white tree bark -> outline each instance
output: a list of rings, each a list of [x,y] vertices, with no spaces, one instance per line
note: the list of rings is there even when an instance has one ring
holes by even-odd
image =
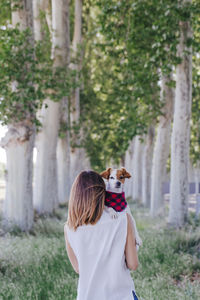
[[[45,16],[46,20],[49,30],[51,38],[51,42],[52,40],[52,24],[51,7],[50,0],[33,0],[33,5],[34,23],[34,32],[35,40],[38,41],[42,40],[43,37],[41,19],[41,13],[45,13]]]
[[[200,161],[199,164],[198,162],[194,172],[195,174],[195,190],[196,206],[196,216],[198,217],[200,214],[200,192],[199,188],[200,180]]]
[[[78,57],[78,50],[80,55],[80,48],[82,37],[82,0],[75,0],[75,11],[74,28],[74,32],[72,46],[72,59],[74,59],[77,55]],[[78,124],[80,116],[80,89],[78,86],[74,91],[71,98],[70,103],[70,120],[71,126],[74,126]],[[79,157],[80,155],[80,148],[76,147],[72,145],[70,155],[70,166],[71,182],[71,186],[72,184],[74,179],[79,172],[81,168],[82,163]],[[75,134],[72,134],[72,144],[80,144],[76,137]],[[74,63],[70,66],[77,71],[80,69],[80,64]]]
[[[56,152],[57,140],[59,125],[59,103],[54,102],[50,100],[46,100],[40,113],[40,118],[42,125],[42,130],[38,133],[36,141],[37,155],[35,170],[35,177],[34,200],[34,207],[39,214],[50,213],[57,207],[58,201],[57,173],[57,163]],[[45,104],[47,104],[49,108],[45,108]]]
[[[33,18],[34,22],[34,35],[35,41],[39,41],[42,40],[42,29],[40,17],[41,17],[40,15],[42,8],[42,1],[44,0],[33,0],[33,12],[34,20]]]
[[[9,124],[8,131],[5,136],[1,141],[1,146],[5,148],[7,157],[6,184],[6,196],[3,205],[3,225],[8,229],[14,226],[18,226],[21,230],[26,231],[30,230],[33,224],[32,186],[33,160],[33,151],[35,136],[35,126],[29,121],[27,115],[27,120],[25,119],[15,124]],[[30,38],[30,43],[34,43],[33,32],[33,23],[32,0],[26,0],[21,2],[21,8],[12,12],[12,23],[14,27],[19,23],[20,30],[24,30],[28,28],[32,31],[32,35]],[[17,87],[18,83],[16,82],[12,85],[13,89]]]
[[[33,151],[35,135],[35,130],[30,125],[25,126],[25,121],[24,124],[19,124],[15,126],[9,124],[9,129],[6,135],[1,142],[1,146],[5,148],[6,152],[7,159],[6,174],[6,195],[5,200],[3,204],[3,225],[7,228],[11,228],[16,225],[22,230],[26,231],[30,230],[33,224],[33,216],[32,193],[32,184],[33,162]]]
[[[81,129],[79,136],[81,137],[77,138],[76,134],[72,134],[72,145],[70,155],[70,164],[71,186],[73,182],[78,173],[82,170],[90,167],[90,163],[85,151],[85,149],[81,147],[77,147],[76,145],[80,146],[80,138],[82,138],[83,133]],[[78,63],[72,62],[71,67],[77,71],[79,71],[81,66],[81,60],[82,53],[80,48],[82,40],[82,6],[83,0],[75,0],[75,12],[74,31],[72,47],[73,52],[72,53],[72,59],[76,58],[80,59]],[[77,126],[79,122],[80,114],[80,89],[78,86],[74,91],[71,98],[70,103],[70,120],[71,126]]]
[[[38,213],[52,213],[54,208],[56,208],[59,202],[58,197],[57,155],[57,147],[60,113],[60,103],[49,100],[46,100],[44,105],[48,105],[47,109],[43,108],[42,115],[42,122],[43,128],[37,137],[37,154],[36,171],[35,182],[34,205]],[[67,54],[69,50],[68,32],[65,32],[69,25],[68,12],[68,0],[52,0],[52,50],[54,61],[54,68],[68,64],[67,63]],[[63,185],[66,178],[66,169],[69,165],[64,165],[59,170],[59,176],[60,198],[63,193]],[[67,163],[67,159],[65,156],[67,152],[64,142],[60,143],[58,152],[59,156],[59,168],[62,163]],[[63,202],[64,196],[62,196],[61,201]],[[67,101],[63,99],[64,102]]]
[[[187,218],[188,210],[188,176],[189,154],[190,130],[191,107],[192,97],[192,49],[187,47],[186,43],[188,38],[192,37],[191,27],[189,22],[180,21],[179,25],[180,27],[180,39],[178,47],[178,55],[182,58],[182,62],[176,67],[176,79],[175,102],[174,121],[172,135],[171,158],[171,175],[170,198],[169,220],[169,224],[175,227],[179,227],[183,225]],[[182,1],[182,5],[192,1],[186,1]]]
[[[70,188],[70,151],[69,134],[70,133],[66,132],[66,136],[63,138],[59,138],[58,143],[57,149],[58,167],[58,184],[59,202],[62,204],[68,202],[69,198]]]
[[[200,169],[198,165],[194,170],[195,176],[195,190],[196,198],[199,193],[199,189],[200,177]]]
[[[28,28],[33,32],[33,12],[32,1],[30,0],[19,0],[17,4],[19,5],[19,8],[17,9],[15,8],[12,12],[11,19],[12,17],[12,25],[15,27],[18,23],[20,31],[21,30],[24,30]],[[14,6],[16,1],[11,1],[11,5]],[[32,43],[34,43],[34,39],[33,38]]]
[[[75,13],[74,28],[74,32],[72,46],[72,52],[71,56],[72,60],[77,59],[81,60],[80,55],[81,53],[80,48],[82,40],[82,0],[75,0]],[[78,87],[74,90],[70,103],[71,107],[70,116],[70,121],[72,125],[77,123],[79,121],[80,115],[80,88]],[[72,63],[71,64],[71,68],[75,69],[73,70],[79,71],[80,67],[80,63],[74,62]]]
[[[173,114],[174,93],[174,89],[167,84],[172,80],[171,74],[169,77],[165,76],[162,76],[161,99],[164,103],[164,106],[162,110],[163,115],[159,116],[159,121],[156,138],[153,156],[152,174],[151,187],[151,215],[155,216],[163,213],[164,207],[164,199],[162,190],[166,172],[166,165],[167,161],[170,151],[171,125]]]
[[[125,157],[125,162],[124,166],[129,173],[131,174],[131,178],[126,180],[125,183],[125,193],[126,197],[132,197],[132,193],[133,177],[133,172],[134,172],[132,167],[133,165],[133,161],[132,163],[133,158],[134,142],[134,137],[132,141],[131,141],[129,146],[126,152]]]
[[[155,131],[153,125],[149,127],[147,136],[146,136],[144,149],[142,163],[142,203],[143,203],[145,207],[150,208],[151,187],[151,175],[152,167],[153,153],[154,139]]]
[[[69,35],[69,0],[52,0],[52,44],[54,63],[55,66],[61,66],[66,65],[69,61],[70,36]]]
[[[62,135],[58,140],[57,150],[58,170],[58,189],[59,203],[64,203],[69,200],[70,184],[70,138],[69,129],[64,129],[64,131],[62,127],[66,128],[66,126],[69,128],[70,119],[69,118],[69,105],[68,98],[64,97],[61,102],[60,111],[60,124]],[[56,13],[60,15],[61,22],[58,25],[57,31],[59,31],[61,35],[60,48],[60,54],[62,58],[63,66],[69,67],[70,55],[70,33],[69,10],[69,0],[62,0],[57,8],[58,12]],[[56,51],[56,49],[53,50]]]
[[[144,143],[140,140],[140,136],[136,136],[135,139],[134,149],[133,154],[133,186],[132,195],[134,200],[141,201],[142,199],[142,162],[144,147]]]

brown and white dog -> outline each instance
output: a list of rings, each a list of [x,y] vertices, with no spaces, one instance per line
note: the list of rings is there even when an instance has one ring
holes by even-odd
[[[108,193],[121,194],[124,196],[124,187],[125,179],[131,177],[130,173],[127,172],[125,168],[122,167],[121,169],[115,169],[109,168],[101,173],[100,174],[103,178],[107,180],[106,183],[106,190]],[[131,213],[129,206],[127,205],[125,209],[125,211],[131,215],[136,238],[136,243],[137,251],[142,244],[142,241],[138,233],[137,226],[136,228],[136,223]],[[118,212],[111,207],[106,207],[105,205],[106,210],[108,211],[112,218],[117,218],[120,212]]]

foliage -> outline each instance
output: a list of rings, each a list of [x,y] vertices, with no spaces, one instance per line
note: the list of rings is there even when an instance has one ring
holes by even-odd
[[[192,83],[192,107],[191,130],[190,153],[190,154],[192,161],[192,163],[196,168],[200,161],[200,16],[199,18],[200,12],[200,4],[197,8],[196,6],[195,14],[199,16],[195,18],[193,18],[193,32],[194,36],[193,43],[193,69],[192,74],[193,72]]]
[[[54,101],[58,101],[64,97],[69,95],[76,86],[81,86],[81,116],[80,123],[71,127],[61,124],[60,136],[65,136],[65,131],[69,130],[81,140],[78,146],[85,146],[93,168],[99,171],[105,168],[105,164],[112,163],[118,164],[123,160],[124,154],[130,142],[135,135],[141,135],[146,133],[149,126],[161,113],[162,104],[159,97],[160,87],[160,73],[168,74],[181,60],[176,54],[176,49],[179,39],[179,21],[192,21],[194,34],[194,39],[186,41],[193,46],[193,99],[191,129],[191,157],[195,164],[199,159],[199,66],[199,50],[200,6],[198,0],[194,0],[181,8],[179,1],[169,0],[135,0],[134,2],[129,0],[96,1],[86,0],[83,4],[83,44],[84,58],[80,81],[75,80],[77,73],[67,67],[55,68],[53,59],[51,57],[51,41],[50,36],[43,12],[41,12],[43,37],[42,41],[34,45],[30,42],[30,31],[20,32],[18,28],[12,28],[9,24],[11,16],[10,0],[2,0],[0,4],[0,17],[1,21],[0,38],[0,62],[2,67],[0,71],[0,118],[5,124],[11,121],[16,122],[27,118],[38,125],[40,124],[35,115],[45,98],[49,97]],[[74,25],[74,0],[70,5],[70,36],[72,41]],[[14,91],[12,87],[14,83],[17,87]],[[85,131],[82,136],[81,128]],[[16,0],[16,4],[21,1]]]
[[[159,73],[169,74],[180,61],[176,53],[176,49],[179,39],[179,20],[188,21],[193,13],[195,21],[197,14],[196,3],[191,6],[186,5],[183,10],[179,6],[178,1],[166,0],[168,1],[156,0],[150,1],[146,0],[126,1],[95,1],[96,5],[90,6],[90,13],[84,28],[85,48],[85,60],[82,71],[83,75],[84,88],[82,92],[81,99],[82,122],[85,129],[85,146],[90,157],[94,169],[101,170],[113,159],[115,163],[119,163],[128,147],[129,141],[136,135],[146,133],[148,127],[161,113],[162,104],[159,98]]]
[[[190,151],[190,156],[192,160],[193,165],[196,166],[199,164],[200,160],[200,66],[200,58],[198,57],[193,57],[193,80],[192,99],[193,99],[192,104],[192,111],[191,126],[191,130]]]
[[[30,29],[20,31],[18,27],[7,26],[0,29],[0,62],[1,66],[0,73],[0,95],[1,99],[0,106],[0,118],[5,125],[11,122],[15,123],[27,119],[39,126],[39,122],[36,116],[36,112],[41,106],[44,99],[48,97],[54,101],[58,101],[64,97],[69,95],[70,89],[73,84],[74,79],[74,71],[70,71],[65,67],[54,67],[54,63],[46,49],[50,49],[47,47],[47,39],[34,44],[32,40]]]
[[[0,3],[0,15],[1,25],[6,25],[8,20],[12,19],[11,18],[11,1],[9,0],[1,0]]]
[[[0,53],[0,62],[2,67],[0,71],[0,86],[1,94],[0,113],[0,117],[4,124],[11,122],[9,121],[16,122],[25,119],[30,119],[30,121],[34,121],[34,114],[39,106],[38,102],[43,96],[42,90],[37,85],[41,79],[36,76],[36,69],[37,65],[34,56],[34,50],[33,46],[30,42],[30,31],[28,30],[21,32],[18,28],[14,28],[7,27],[6,30],[1,28],[0,35],[0,40],[1,44]]]

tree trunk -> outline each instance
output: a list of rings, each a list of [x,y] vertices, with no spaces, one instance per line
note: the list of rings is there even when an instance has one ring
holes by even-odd
[[[133,154],[133,188],[132,192],[133,198],[134,200],[141,201],[142,197],[142,160],[144,147],[144,143],[140,140],[140,136],[136,136],[135,139],[134,149]]]
[[[84,169],[90,167],[89,159],[86,155],[85,149],[80,145],[80,141],[83,136],[82,129],[78,130],[80,134],[74,133],[74,130],[72,130],[71,138],[71,142],[70,163],[71,185],[79,172]],[[73,62],[71,65],[72,68],[78,72],[81,69],[82,51],[80,48],[82,41],[82,0],[75,0],[75,12],[74,31],[72,47],[73,51],[72,55],[72,59],[76,58],[79,62]],[[72,127],[79,127],[80,111],[80,89],[78,86],[73,92],[70,101],[70,122]],[[77,82],[79,75],[77,73]]]
[[[36,138],[37,158],[35,167],[34,186],[34,207],[38,213],[44,213],[48,212],[51,213],[56,205],[57,193],[57,189],[50,190],[54,185],[53,178],[56,178],[56,170],[54,166],[54,163],[52,164],[51,160],[55,161],[56,157],[55,152],[51,150],[54,149],[56,142],[55,138],[57,130],[57,127],[52,135],[53,139],[51,139],[52,130],[54,130],[53,124],[49,125],[52,121],[51,116],[57,123],[56,116],[53,116],[54,112],[54,109],[52,101],[48,99],[46,99],[43,104],[42,109],[38,113],[38,117],[42,124],[42,130],[38,133]],[[42,35],[42,27],[40,15],[42,11],[46,8],[47,0],[33,0],[34,24],[34,33],[35,41],[41,41],[43,36]],[[45,105],[48,105],[48,113],[46,110]],[[56,112],[58,109],[56,104],[56,106]],[[50,146],[49,143],[53,143]],[[50,199],[48,201],[44,199]]]
[[[44,34],[42,31],[41,17],[41,13],[45,13],[45,17],[48,27],[50,33],[51,43],[52,41],[52,24],[51,7],[50,0],[33,0],[33,6],[34,24],[34,31],[35,41],[38,41],[42,40]]]
[[[35,168],[35,177],[34,200],[34,207],[39,214],[52,213],[58,202],[57,174],[57,163],[56,152],[57,140],[59,125],[59,103],[54,102],[51,100],[45,100],[43,107],[40,113],[41,114],[40,118],[42,125],[42,130],[38,134],[36,139],[37,157]],[[45,104],[49,106],[45,109]]]
[[[199,217],[200,213],[200,191],[199,187],[200,181],[200,168],[199,163],[198,163],[195,169],[195,190],[196,206],[196,217]]]
[[[8,131],[1,142],[1,146],[5,148],[6,152],[7,160],[6,183],[6,195],[3,207],[3,225],[9,229],[17,225],[21,230],[26,231],[30,230],[33,224],[32,186],[33,160],[33,151],[35,136],[35,126],[27,119],[15,124],[11,123],[8,127]],[[32,1],[30,0],[20,2],[21,8],[12,12],[12,23],[14,27],[18,22],[20,26],[20,30],[30,29],[32,33],[30,37],[30,43],[34,43],[33,32],[33,22]],[[11,86],[17,85],[17,82]]]
[[[34,204],[38,213],[52,213],[53,209],[57,207],[59,201],[58,196],[57,157],[57,147],[60,113],[60,103],[49,100],[46,100],[44,105],[48,105],[47,109],[43,108],[42,117],[43,130],[37,135],[37,150],[36,175],[34,199]],[[68,0],[52,0],[52,51],[54,62],[54,66],[55,68],[60,66],[67,65],[67,56],[69,52],[69,36],[68,32],[69,28],[68,11]],[[59,171],[59,186],[62,191],[63,189],[63,184],[66,177],[60,179],[60,176],[65,176],[66,172],[63,168],[67,168],[66,164]],[[61,149],[58,151],[60,163],[64,163],[62,159],[66,161],[64,152],[67,152],[67,148],[65,149],[65,145],[63,141]],[[62,102],[66,102],[67,100],[63,98]],[[59,195],[63,194],[60,190]],[[64,201],[64,195],[61,200]],[[59,148],[61,146],[59,142]]]
[[[24,30],[28,28],[31,30],[31,31],[33,35],[33,12],[32,1],[30,0],[18,0],[17,3],[18,1],[17,6],[18,4],[19,8],[15,8],[12,12],[12,17],[11,15],[12,21],[12,25],[15,27],[18,23],[19,25],[20,30]],[[11,1],[12,6],[14,6],[16,1]],[[31,42],[34,43],[34,39],[32,37]]]
[[[192,99],[192,49],[187,47],[187,40],[192,37],[190,22],[186,22],[180,21],[179,25],[180,27],[180,39],[178,47],[178,55],[182,58],[182,62],[176,67],[176,79],[175,102],[174,121],[172,135],[171,158],[171,175],[170,198],[169,220],[169,224],[175,227],[181,227],[187,219],[188,209],[188,176],[189,154],[190,132],[191,105]],[[183,5],[192,1],[183,1]]]
[[[134,171],[132,167],[133,165],[133,161],[132,163],[133,157],[134,141],[134,137],[132,141],[131,141],[129,146],[126,152],[125,157],[125,164],[124,166],[129,173],[131,174],[131,178],[126,180],[125,185],[125,193],[126,197],[132,197],[132,193],[133,177]]]
[[[42,0],[33,0],[33,12],[34,20],[33,18],[34,24],[34,37],[35,41],[39,41],[42,40],[42,28],[41,24],[40,15],[42,8]]]
[[[69,117],[69,105],[68,98],[64,97],[61,101],[60,110],[60,128],[61,132],[60,136],[58,140],[57,150],[58,170],[58,189],[59,203],[64,203],[69,200],[70,184],[70,145],[69,122],[70,124]],[[70,55],[70,33],[69,10],[69,0],[62,0],[59,7],[57,7],[59,16],[62,16],[60,24],[58,24],[58,31],[62,34],[61,38],[62,38],[60,45],[61,54],[63,63],[67,68],[69,67]]]
[[[57,149],[58,171],[58,185],[59,199],[59,203],[63,204],[69,200],[70,186],[71,175],[70,172],[70,142],[69,123],[70,123],[69,119],[68,98],[65,97],[61,102],[60,111],[60,123],[61,137],[59,137],[58,142]],[[69,127],[63,131],[62,127],[64,124],[64,128]]]
[[[66,136],[63,138],[59,138],[58,143],[57,149],[58,165],[58,184],[59,202],[62,204],[68,202],[69,198],[70,188],[70,151],[69,134],[70,133],[66,132]]]
[[[72,56],[71,54],[72,59],[79,59],[79,63],[75,62],[71,63],[71,68],[77,71],[77,73],[80,69],[80,56],[81,52],[80,49],[82,38],[82,0],[75,0],[75,13],[74,28],[74,32],[72,46]],[[80,116],[80,89],[78,86],[73,92],[70,103],[70,121],[73,127],[73,123],[75,126],[76,124],[79,120]],[[78,79],[78,73],[77,75],[77,81]]]
[[[155,131],[153,126],[150,126],[146,137],[146,141],[145,143],[143,156],[142,167],[142,201],[145,207],[150,208],[151,187],[151,179],[152,163],[153,155],[154,137]]]
[[[166,172],[166,165],[167,161],[170,151],[171,125],[173,113],[174,93],[173,88],[168,85],[172,79],[172,75],[168,76],[170,77],[162,76],[161,99],[165,104],[162,110],[163,115],[159,116],[159,121],[153,156],[152,174],[151,187],[151,215],[155,216],[163,213],[164,207],[163,186],[164,181]]]
[[[5,200],[3,206],[3,217],[4,219],[3,224],[7,229],[11,228],[16,225],[22,230],[26,231],[30,230],[33,224],[33,216],[32,193],[33,157],[33,149],[34,145],[35,133],[34,127],[27,125],[27,126],[18,124],[17,126],[10,125],[6,136],[2,139],[1,144],[5,149],[7,158],[6,183],[6,195]]]

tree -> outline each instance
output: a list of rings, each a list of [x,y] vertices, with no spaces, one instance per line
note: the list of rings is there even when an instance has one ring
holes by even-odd
[[[86,156],[85,150],[81,144],[81,140],[83,139],[83,132],[80,126],[80,84],[79,80],[80,76],[79,74],[81,69],[83,50],[82,52],[82,18],[83,0],[75,0],[74,28],[74,31],[72,45],[71,64],[71,68],[76,71],[76,80],[77,84],[76,88],[72,91],[72,95],[70,99],[70,113],[71,135],[70,162],[70,170],[71,184],[78,173],[84,168],[89,166],[89,161]]]
[[[134,145],[135,139],[133,139],[130,143],[128,148],[125,154],[125,164],[124,166],[128,171],[131,175],[131,177],[130,179],[126,181],[125,186],[125,191],[126,197],[132,197],[132,186],[134,175],[134,168],[132,160],[133,158]]]
[[[12,2],[13,7],[12,14],[12,25],[17,28],[1,31],[1,37],[3,42],[1,45],[1,58],[4,64],[2,64],[1,89],[2,100],[1,105],[1,119],[8,124],[8,131],[5,137],[2,139],[1,144],[5,149],[7,158],[6,195],[3,207],[3,211],[4,225],[9,228],[13,226],[17,226],[22,230],[28,231],[32,227],[33,221],[32,188],[33,158],[33,151],[36,127],[35,109],[38,105],[37,98],[37,90],[33,84],[34,77],[31,75],[35,72],[34,50],[33,23],[32,0],[19,1],[19,5],[15,8],[15,1]]]
[[[151,177],[152,167],[153,153],[154,143],[155,129],[153,125],[153,124],[149,126],[147,135],[145,137],[145,143],[143,155],[142,164],[142,202],[146,208],[147,207],[150,208],[151,190]]]
[[[176,227],[179,227],[183,225],[187,219],[188,209],[188,172],[189,156],[190,134],[191,102],[192,104],[192,49],[191,44],[192,38],[191,17],[189,9],[186,15],[184,9],[189,7],[191,0],[184,0],[180,5],[184,13],[179,21],[180,37],[178,48],[178,54],[181,59],[181,63],[176,66],[176,78],[175,101],[174,117],[171,146],[171,173],[170,196],[169,224]]]
[[[151,215],[154,216],[163,213],[164,207],[164,200],[162,190],[165,176],[166,172],[166,165],[170,150],[171,125],[173,113],[174,94],[173,89],[172,74],[168,75],[163,75],[161,83],[162,84],[161,93],[161,100],[163,103],[162,114],[159,118],[159,123],[157,128],[157,132],[154,150],[153,157],[152,173],[151,186],[151,194],[150,198],[151,208]]]
[[[58,189],[59,203],[65,203],[69,199],[70,187],[71,176],[70,171],[70,131],[69,100],[70,94],[61,100],[60,111],[60,126],[58,142],[57,149],[58,175]],[[62,4],[63,19],[66,21],[62,24],[63,28],[63,34],[65,38],[65,47],[63,50],[64,59],[63,63],[67,69],[69,69],[70,59],[70,27],[69,4],[70,1],[64,0]]]
[[[61,95],[52,99],[46,99],[40,114],[40,119],[43,127],[37,136],[37,156],[35,182],[34,205],[38,213],[52,213],[57,206],[59,201],[58,198],[58,188],[57,165],[57,145],[60,122],[60,114],[64,113],[61,109],[59,100],[62,99],[62,107],[66,108],[65,109],[65,114],[67,110],[66,97],[69,93],[69,87],[64,74],[67,72],[67,64],[69,52],[69,38],[68,34],[69,28],[68,1],[60,0],[58,1],[52,0],[52,31],[50,27],[48,31],[52,32],[52,57],[53,60],[52,73],[58,73],[62,74],[64,67],[63,80],[63,85],[58,85]],[[50,94],[54,95],[54,90],[50,85]],[[61,167],[58,171],[62,172]],[[62,151],[59,146],[60,151],[59,155]],[[49,9],[47,5],[45,9]],[[62,178],[59,177],[61,183]],[[57,84],[60,84],[59,80]],[[66,168],[68,166],[62,166]],[[63,174],[59,176],[63,176]]]
[[[96,1],[97,7],[93,7],[93,24],[97,24],[97,30],[93,29],[93,44],[88,51],[90,59],[89,63],[91,67],[88,73],[90,75],[85,93],[85,101],[88,108],[86,118],[90,115],[90,119],[86,121],[88,134],[86,143],[87,150],[91,157],[93,166],[98,169],[100,164],[105,161],[109,161],[113,155],[116,162],[120,160],[134,136],[146,133],[150,124],[157,116],[161,114],[161,101],[159,101],[159,97],[155,97],[159,90],[158,82],[159,78],[157,70],[161,68],[166,71],[169,67],[169,63],[175,58],[174,49],[176,46],[176,34],[174,28],[176,24],[175,19],[175,6],[173,1],[152,1],[142,0],[134,1],[134,5],[129,1]],[[170,43],[170,52],[165,48]],[[98,61],[98,67],[95,62]],[[92,83],[93,87],[89,88]]]
[[[142,183],[143,185],[142,178],[142,172],[143,168],[142,167],[142,163],[144,147],[143,137],[137,136],[136,136],[134,145],[133,156],[133,179],[133,183],[132,190],[133,188],[132,196],[134,200],[142,201]]]

